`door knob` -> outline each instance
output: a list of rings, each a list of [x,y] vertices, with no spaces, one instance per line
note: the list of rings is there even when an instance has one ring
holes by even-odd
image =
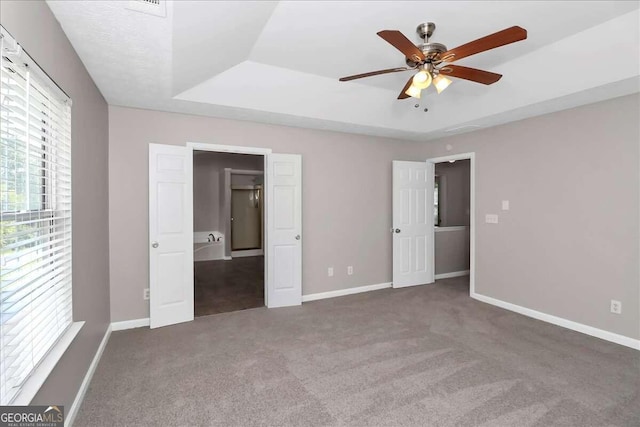
[[[296,241],[297,240],[300,240],[301,238],[301,237],[299,234],[295,236]]]
[[[400,229],[396,228],[395,231],[395,233],[399,233],[402,231]]]
[[[153,243],[152,241],[152,246],[153,248],[157,248],[159,247],[159,243],[155,241]]]

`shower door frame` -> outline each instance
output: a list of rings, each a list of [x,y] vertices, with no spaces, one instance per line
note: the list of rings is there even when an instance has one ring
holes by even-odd
[[[265,237],[266,231],[264,227],[266,223],[265,198],[265,182],[266,176],[265,171],[236,169],[230,168],[224,168],[224,180],[226,213],[225,222],[225,237],[228,233],[229,250],[227,255],[227,242],[225,242],[224,260],[229,260],[234,257],[255,256],[264,255],[265,241]],[[232,209],[231,205],[232,193],[231,175],[263,175],[263,183],[261,186],[262,191],[261,236],[261,248],[257,249],[239,250],[233,250],[232,243],[232,230],[233,224],[231,220],[232,214]]]

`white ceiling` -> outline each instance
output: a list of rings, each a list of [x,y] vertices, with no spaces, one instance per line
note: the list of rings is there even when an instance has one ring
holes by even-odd
[[[129,1],[47,1],[98,86],[110,104],[411,139],[423,140],[478,127],[484,127],[639,91],[640,73],[639,2],[581,1],[484,2],[314,1],[251,2],[195,1],[167,2],[166,18],[125,9]],[[432,91],[417,104],[415,100],[395,100],[410,74],[406,73],[373,77],[346,83],[336,81],[341,76],[403,65],[403,56],[375,34],[382,29],[398,29],[417,44],[416,25],[431,20],[438,26],[431,41],[443,43],[450,48],[516,24],[529,30],[527,40],[460,60],[460,64],[505,74],[497,84],[485,86],[457,79],[441,96]]]

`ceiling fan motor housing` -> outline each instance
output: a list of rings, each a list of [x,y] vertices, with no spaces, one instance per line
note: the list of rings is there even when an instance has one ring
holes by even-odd
[[[427,22],[419,25],[416,29],[417,35],[425,42],[417,46],[425,56],[425,60],[420,62],[416,62],[417,57],[411,58],[406,58],[406,64],[412,68],[422,64],[428,64],[438,59],[439,55],[447,51],[447,49],[445,45],[438,43],[430,43],[429,39],[435,31],[436,27],[435,23],[431,22]]]
[[[439,59],[438,56],[443,53],[447,51],[447,47],[440,43],[425,43],[416,46],[421,50],[425,57],[425,63],[430,63]],[[409,67],[415,67],[421,63],[416,62],[407,57],[406,62]]]
[[[439,54],[443,53],[447,51],[447,47],[443,44],[439,43],[426,43],[418,46],[427,58],[432,58]]]

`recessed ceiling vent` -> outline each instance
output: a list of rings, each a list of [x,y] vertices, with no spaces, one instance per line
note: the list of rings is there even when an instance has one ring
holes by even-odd
[[[129,0],[127,3],[126,9],[144,13],[155,16],[162,17],[166,17],[166,0]]]

